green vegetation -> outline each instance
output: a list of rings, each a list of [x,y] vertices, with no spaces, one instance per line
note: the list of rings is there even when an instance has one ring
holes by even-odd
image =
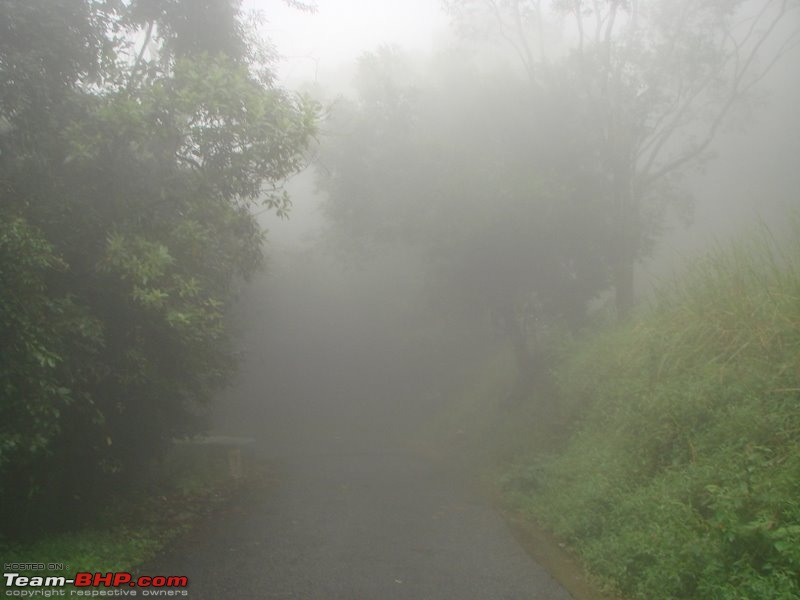
[[[203,408],[234,371],[226,313],[236,293],[236,282],[251,275],[259,265],[263,236],[251,209],[261,205],[284,215],[289,203],[280,183],[303,165],[305,150],[315,130],[316,104],[275,86],[268,49],[258,42],[236,2],[210,0],[199,7],[187,0],[144,0],[113,2],[86,0],[13,0],[0,4],[0,304],[0,504],[10,517],[3,520],[0,537],[27,537],[98,513],[109,491],[161,454],[173,439],[201,430]]]
[[[489,347],[484,357],[475,360],[459,382],[450,386],[450,390],[445,393],[442,410],[426,424],[420,435],[424,443],[432,448],[452,465],[479,475],[491,487],[498,475],[521,456],[536,455],[551,450],[564,442],[565,427],[558,408],[552,400],[552,390],[538,389],[520,398],[518,367],[513,344],[507,341]]]
[[[64,571],[21,572],[28,575],[47,576],[70,576],[79,571],[100,572],[129,571],[154,557],[156,553],[231,497],[237,487],[230,478],[226,446],[216,445],[179,444],[172,447],[163,458],[141,478],[114,492],[112,502],[95,516],[92,523],[73,531],[46,535],[36,540],[0,543],[0,553],[6,562],[64,564]]]
[[[800,303],[800,245],[783,249],[766,233],[753,242],[714,252],[658,292],[654,305],[635,320],[590,335],[568,347],[555,371],[562,411],[580,416],[566,448],[543,458],[541,453],[518,459],[501,481],[511,505],[528,512],[568,543],[593,571],[619,592],[631,598],[727,600],[747,598],[787,599],[800,597]]]
[[[634,265],[651,253],[669,209],[689,205],[689,174],[711,157],[712,143],[731,116],[747,119],[758,83],[794,45],[796,26],[780,27],[800,4],[768,0],[753,15],[749,2],[689,0],[530,3],[487,0],[444,0],[452,18],[488,43],[444,49],[424,64],[388,46],[362,56],[356,67],[352,98],[341,98],[327,110],[326,136],[315,150],[329,246],[383,270],[378,298],[403,327],[397,335],[381,308],[358,315],[359,324],[379,323],[377,337],[394,338],[391,353],[348,335],[319,346],[323,353],[378,356],[397,388],[360,366],[358,387],[437,394],[465,369],[455,364],[491,345],[491,359],[472,372],[456,408],[433,427],[470,464],[482,455],[505,470],[501,485],[512,505],[541,519],[615,589],[637,598],[787,598],[800,596],[800,265],[797,246],[785,251],[766,234],[754,243],[716,252],[660,292],[653,306],[637,318],[577,339],[594,298],[614,290],[617,317],[627,319],[634,307]],[[239,1],[219,0],[5,0],[0,3],[0,341],[0,548],[18,559],[69,561],[73,568],[122,569],[141,562],[201,512],[215,483],[191,477],[193,461],[177,466],[169,494],[149,479],[173,442],[203,430],[205,407],[235,372],[228,317],[239,283],[259,269],[264,235],[254,215],[263,208],[285,217],[290,203],[281,183],[304,167],[320,114],[317,103],[277,86],[271,64],[276,51],[260,42]],[[324,337],[336,313],[318,310],[326,318],[289,330],[273,343],[305,348]],[[303,380],[313,367],[271,351],[259,356]],[[332,398],[345,397],[345,360],[324,365],[335,376]],[[301,386],[297,395],[264,386],[252,402],[273,393],[289,401],[319,388]],[[314,307],[313,287],[298,286],[294,302]],[[509,43],[520,60],[511,59],[490,40]],[[547,49],[550,25],[561,49]],[[136,494],[134,482],[145,482],[148,498]],[[314,3],[284,0],[303,11]],[[415,356],[403,365],[401,346]],[[344,277],[329,289],[348,287]]]

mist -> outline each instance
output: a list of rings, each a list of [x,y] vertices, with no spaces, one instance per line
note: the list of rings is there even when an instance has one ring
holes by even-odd
[[[0,332],[5,341],[0,366],[0,537],[5,589],[66,586],[106,572],[124,576],[110,586],[149,587],[155,574],[193,598],[574,598],[799,598],[798,432],[800,159],[800,4],[783,0],[425,1],[131,0],[110,3],[13,0],[0,7]]]
[[[457,365],[476,359],[463,350],[463,343],[491,344],[501,334],[488,314],[468,317],[472,331],[465,334],[462,306],[441,307],[440,290],[431,290],[431,280],[437,279],[436,256],[427,255],[413,239],[374,241],[331,239],[339,234],[330,220],[330,196],[320,182],[330,171],[324,148],[354,139],[359,133],[336,121],[333,114],[348,102],[358,102],[358,65],[373,56],[391,55],[397,71],[383,74],[418,100],[426,86],[438,90],[441,115],[471,105],[485,111],[475,75],[494,85],[517,85],[524,77],[512,50],[488,36],[464,38],[441,8],[434,5],[396,7],[373,2],[368,12],[357,6],[321,6],[315,14],[253,4],[268,15],[262,28],[286,50],[277,69],[287,84],[312,93],[327,108],[317,145],[306,169],[288,183],[293,207],[287,221],[262,213],[261,224],[268,230],[267,267],[245,286],[233,314],[241,335],[243,365],[236,384],[217,408],[216,426],[222,430],[256,435],[262,426],[276,435],[291,418],[298,431],[337,422],[330,433],[349,424],[364,433],[408,435],[443,408],[429,399],[440,397],[456,375]],[[636,293],[642,300],[707,250],[765,225],[778,234],[787,235],[786,222],[797,209],[799,120],[796,115],[800,92],[796,69],[800,55],[795,48],[768,71],[745,118],[732,117],[713,142],[701,168],[688,173],[687,198],[666,208],[651,250],[636,261]],[[462,116],[452,116],[454,129],[496,125],[498,114],[467,112]],[[588,303],[597,312],[613,300],[613,289],[599,287]],[[375,221],[399,219],[396,213],[381,215],[379,198],[366,212]],[[465,277],[483,284],[488,276],[478,263]],[[476,138],[470,151],[479,156],[493,140]],[[440,139],[441,152],[464,141]],[[392,167],[398,174],[415,167],[399,163]],[[434,231],[428,235],[444,239],[448,231]],[[555,23],[549,39],[559,38]],[[557,127],[545,132],[557,139]],[[515,98],[503,99],[519,108]],[[757,2],[742,12],[754,11]]]

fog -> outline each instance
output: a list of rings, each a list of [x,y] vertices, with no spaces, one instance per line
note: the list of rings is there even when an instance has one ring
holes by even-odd
[[[267,265],[243,288],[233,316],[241,367],[234,383],[215,407],[215,427],[219,433],[257,438],[277,455],[328,444],[378,448],[397,444],[416,435],[426,419],[436,414],[436,391],[443,383],[441,373],[451,376],[461,361],[473,359],[468,348],[455,346],[468,336],[456,335],[455,342],[436,339],[446,327],[427,313],[424,260],[413,248],[383,248],[380,255],[352,260],[332,249],[325,239],[325,227],[311,173],[307,171],[289,184],[294,204],[289,222],[265,215],[261,220],[269,232]]]
[[[353,0],[318,3],[315,13],[299,11],[279,0],[246,0],[243,9],[260,13],[263,20],[259,29],[264,36],[271,40],[281,57],[277,70],[281,79],[290,86],[329,78],[338,70],[345,68],[361,54],[386,44],[397,44],[410,51],[429,51],[436,43],[436,39],[446,32],[448,20],[438,3],[421,0],[406,1],[402,5],[386,0],[366,3]]]
[[[387,231],[339,230],[331,217],[331,200],[322,180],[336,167],[326,162],[326,146],[346,145],[359,135],[356,124],[337,121],[334,113],[349,102],[360,103],[358,76],[364,56],[395,55],[397,71],[384,73],[389,95],[393,85],[406,86],[416,102],[428,86],[444,96],[437,101],[458,103],[438,109],[452,112],[453,128],[492,127],[499,115],[458,110],[487,100],[469,87],[472,76],[524,95],[524,75],[513,50],[488,34],[466,39],[437,3],[321,2],[314,13],[299,11],[277,2],[252,2],[246,6],[263,12],[262,30],[279,48],[278,74],[282,84],[312,93],[326,108],[318,139],[305,169],[287,184],[293,201],[289,220],[262,211],[258,219],[268,231],[266,267],[244,286],[233,317],[240,335],[241,372],[215,409],[215,426],[221,431],[273,440],[285,437],[302,447],[311,440],[367,437],[378,445],[390,439],[409,439],[442,409],[440,400],[467,365],[508,331],[494,319],[497,307],[484,305],[477,313],[439,295],[477,293],[464,288],[444,292],[436,285],[438,256],[409,236],[388,231],[405,216],[379,212],[397,209],[397,200],[353,207],[368,213],[366,226],[388,227]],[[685,192],[692,197],[665,208],[650,249],[636,260],[635,287],[639,300],[650,298],[660,283],[679,272],[710,248],[749,234],[763,223],[779,234],[798,207],[800,123],[796,108],[800,101],[799,52],[796,47],[771,68],[750,99],[748,110],[730,116],[712,142],[700,168],[686,168]],[[584,299],[589,311],[604,313],[613,303],[613,286],[609,280]],[[389,171],[376,174],[388,179],[367,193],[409,184],[408,165],[394,164],[399,180]],[[492,258],[463,275],[478,287],[494,279],[485,271],[499,268]],[[463,138],[433,142],[446,145],[479,144],[470,149],[481,163],[481,143],[504,143],[490,137]],[[780,43],[770,38],[760,59],[767,62]],[[342,248],[341,235],[364,235],[353,247]],[[784,38],[799,18],[790,12],[782,24]],[[705,124],[701,120],[683,136],[697,136]],[[424,236],[447,237],[448,230],[424,232]],[[559,124],[543,131],[557,139]],[[445,210],[459,210],[457,202],[446,204]],[[549,39],[558,39],[556,21]],[[520,141],[507,138],[510,148]]]
[[[609,589],[627,598],[797,598],[800,593],[798,338],[800,199],[800,3],[793,0],[245,0],[7,0],[0,3],[0,369],[0,541],[7,588],[27,587],[29,571],[85,570],[188,574],[196,598],[531,598],[595,600]]]

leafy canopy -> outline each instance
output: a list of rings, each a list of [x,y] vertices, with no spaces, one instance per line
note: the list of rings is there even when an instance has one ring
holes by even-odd
[[[0,502],[18,505],[32,498],[30,515],[45,514],[47,502],[70,504],[92,491],[99,480],[141,464],[173,437],[197,430],[202,406],[230,374],[233,366],[225,317],[237,277],[248,277],[260,264],[262,236],[250,209],[260,202],[284,215],[290,204],[280,182],[303,166],[304,152],[315,130],[317,109],[313,103],[276,86],[269,70],[269,48],[258,44],[238,4],[223,0],[135,0],[9,0],[0,5],[0,294],[3,359],[0,375],[0,411],[5,416],[0,434]]]

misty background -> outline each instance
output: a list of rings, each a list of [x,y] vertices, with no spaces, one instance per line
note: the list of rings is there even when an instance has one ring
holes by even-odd
[[[296,435],[346,437],[356,431],[374,440],[387,440],[387,432],[408,436],[436,414],[445,391],[482,352],[481,347],[496,337],[482,329],[468,332],[432,313],[425,257],[413,244],[373,245],[367,256],[354,256],[335,248],[325,210],[328,195],[318,186],[319,172],[328,169],[317,149],[308,166],[287,184],[293,203],[288,220],[263,211],[258,220],[268,230],[266,267],[242,288],[233,316],[240,335],[241,369],[235,384],[215,407],[214,424],[222,432],[275,439]],[[690,203],[669,209],[652,252],[636,263],[636,289],[639,300],[646,300],[655,286],[675,275],[710,248],[750,232],[762,224],[779,234],[798,207],[800,130],[797,108],[800,104],[800,49],[796,48],[774,67],[758,88],[753,109],[744,119],[733,118],[711,144],[712,158],[689,177]],[[519,78],[512,53],[494,40],[468,41],[459,36],[441,6],[434,2],[320,2],[316,13],[299,12],[279,2],[249,1],[244,6],[264,13],[261,29],[281,51],[277,71],[283,84],[311,93],[329,108],[357,95],[357,63],[362,56],[388,49],[404,58],[415,86],[437,75],[436,66],[453,54],[467,56],[466,63],[495,65]],[[320,146],[353,134],[324,120],[318,137]],[[608,306],[614,294],[604,293],[594,301],[595,310]],[[454,102],[469,101],[456,93]]]

